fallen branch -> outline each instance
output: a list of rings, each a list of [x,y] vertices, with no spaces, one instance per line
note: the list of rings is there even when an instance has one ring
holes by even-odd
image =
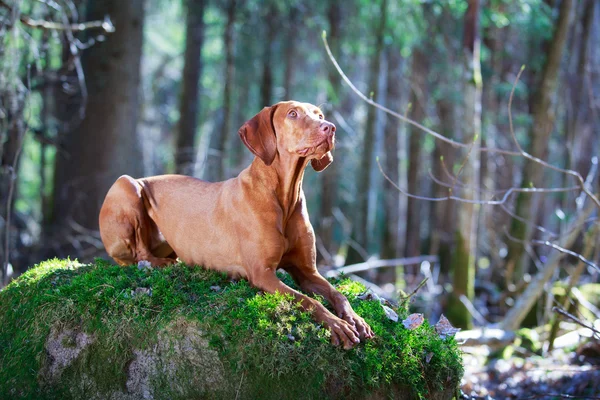
[[[517,330],[531,308],[544,290],[544,286],[552,277],[559,265],[559,263],[566,253],[562,252],[555,252],[552,256],[545,264],[544,268],[538,271],[523,293],[508,312],[500,325],[502,329],[513,330]],[[577,219],[569,226],[567,230],[569,234],[561,238],[559,245],[562,248],[570,247],[575,241],[583,226],[582,221],[583,223],[596,208],[590,203],[579,215]]]
[[[341,274],[348,274],[370,270],[385,267],[391,267],[399,265],[410,265],[419,264],[425,261],[432,263],[440,262],[437,256],[421,256],[417,257],[401,258],[395,259],[373,260],[346,266],[326,272],[326,277],[335,277]]]

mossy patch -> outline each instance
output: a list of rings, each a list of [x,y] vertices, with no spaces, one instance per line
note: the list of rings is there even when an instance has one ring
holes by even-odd
[[[402,392],[406,398],[429,398],[442,392],[450,393],[458,386],[462,373],[460,352],[453,338],[442,340],[427,322],[413,332],[387,319],[379,303],[355,298],[366,289],[361,284],[345,279],[334,282],[335,286],[348,297],[354,308],[373,328],[377,337],[347,352],[329,344],[329,333],[288,297],[278,294],[261,294],[245,281],[231,282],[223,274],[181,264],[161,269],[139,269],[135,266],[119,267],[102,260],[92,264],[80,264],[75,261],[54,259],[37,265],[0,292],[0,398],[62,399],[67,398],[220,398],[277,399],[296,398],[387,398]],[[283,280],[293,286],[290,276],[281,275]],[[401,319],[406,317],[406,310],[397,309]],[[56,354],[67,354],[67,364]]]

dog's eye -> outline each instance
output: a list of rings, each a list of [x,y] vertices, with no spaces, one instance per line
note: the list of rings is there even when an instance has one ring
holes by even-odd
[[[324,119],[324,116],[323,115],[319,115],[319,119],[322,120]]]
[[[291,110],[288,112],[288,116],[292,118],[296,118],[298,117],[298,113],[294,110]]]

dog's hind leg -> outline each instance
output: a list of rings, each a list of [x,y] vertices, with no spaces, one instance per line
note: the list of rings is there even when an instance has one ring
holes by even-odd
[[[130,265],[145,260],[150,262],[152,266],[161,266],[174,263],[175,259],[164,253],[164,257],[157,257],[152,253],[151,248],[155,247],[157,243],[152,243],[158,233],[157,228],[147,213],[142,195],[142,188],[136,180],[126,175],[122,175],[113,185],[110,189],[101,208],[99,221],[101,238],[109,255],[120,265]]]

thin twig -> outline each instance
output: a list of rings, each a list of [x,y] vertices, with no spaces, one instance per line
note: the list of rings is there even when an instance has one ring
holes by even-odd
[[[536,399],[541,397],[546,398],[556,398],[556,397],[565,399],[588,400],[600,400],[600,397],[592,396],[586,396],[574,395],[555,393],[541,393],[525,397],[521,397],[518,399],[525,400],[529,400]]]
[[[508,107],[509,111],[509,124],[512,137],[519,150],[518,152],[491,148],[480,147],[477,151],[493,152],[513,156],[522,156],[543,166],[562,173],[567,174],[576,178],[582,191],[600,208],[600,200],[589,190],[580,174],[576,171],[560,168],[552,165],[524,151],[516,139],[513,128],[511,106],[512,108],[512,100],[516,86],[525,67],[522,67],[516,78],[511,91]],[[459,147],[468,149],[473,145],[454,141],[410,119],[379,104],[368,97],[358,90],[342,70],[332,53],[327,41],[326,35],[326,31],[323,31],[322,38],[326,51],[332,63],[342,78],[359,97],[367,103],[399,119],[416,127],[440,140],[450,144],[455,147]],[[430,198],[423,198],[419,196],[412,196],[413,198],[432,201]],[[462,198],[462,201],[469,203],[478,204],[476,200],[468,201]],[[452,199],[455,196],[447,196]]]
[[[412,297],[426,284],[429,279],[427,276],[426,278],[424,278],[414,290],[409,294],[405,296],[404,295],[400,301],[400,302],[404,302],[408,300]]]
[[[107,33],[111,33],[115,31],[115,27],[107,15],[103,21],[92,21],[83,23],[69,24],[58,23],[53,21],[39,20],[35,20],[27,16],[21,16],[20,21],[27,26],[34,28],[40,28],[49,30],[53,30],[79,32],[91,29],[101,29]]]
[[[20,22],[27,26],[34,28],[38,28],[52,30],[78,32],[85,31],[91,29],[101,29],[107,33],[111,33],[115,31],[115,28],[108,14],[103,21],[92,21],[81,23],[77,23],[73,24],[69,23],[58,23],[53,21],[41,20],[37,20],[23,14],[22,13],[19,17]],[[0,0],[0,7],[7,9],[10,13],[14,9],[4,1]],[[54,3],[53,8],[58,11],[63,12],[60,6]],[[41,1],[45,4],[49,5],[49,2]]]
[[[453,146],[468,149],[472,144],[468,144],[457,142],[442,135],[426,127],[415,121],[385,107],[374,101],[360,91],[356,87],[343,71],[332,53],[326,38],[326,31],[323,31],[322,39],[328,55],[334,66],[344,81],[348,84],[352,91],[356,93],[362,100],[386,113],[414,126],[442,141],[452,145]],[[505,150],[494,148],[489,148],[481,147],[478,151],[493,152],[506,155],[517,156],[522,155],[518,152]]]
[[[240,391],[245,375],[245,370],[242,374],[238,388],[236,392],[236,395],[235,400],[237,400],[239,397]]]
[[[567,249],[555,243],[549,241],[535,240],[526,241],[524,240],[518,239],[510,235],[510,233],[505,229],[505,233],[508,238],[512,241],[523,244],[527,243],[547,246],[552,248],[562,253],[573,256],[579,259],[580,261],[597,270],[600,272],[600,267],[594,263],[588,260],[580,254]]]
[[[577,172],[573,170],[557,167],[541,159],[534,156],[523,150],[518,141],[513,127],[512,112],[512,103],[516,86],[526,66],[522,66],[514,81],[509,98],[508,105],[508,110],[509,128],[511,136],[521,155],[526,158],[545,167],[561,173],[575,177],[578,182],[580,187],[584,193],[589,196],[599,209],[600,207],[600,201],[588,188],[588,186],[581,175]]]
[[[579,186],[555,188],[511,188],[507,190],[501,200],[472,200],[453,195],[441,197],[430,197],[415,195],[410,193],[399,187],[396,183],[392,181],[382,168],[378,156],[376,160],[379,169],[384,178],[403,194],[409,197],[421,200],[436,202],[451,200],[465,203],[483,205],[499,205],[504,204],[513,193],[523,192],[526,193],[546,193],[569,192],[579,189]]]
[[[558,313],[566,317],[579,325],[592,331],[595,335],[600,335],[600,331],[599,331],[592,326],[581,320],[575,316],[563,309],[562,307],[554,306],[552,309],[553,311]]]

